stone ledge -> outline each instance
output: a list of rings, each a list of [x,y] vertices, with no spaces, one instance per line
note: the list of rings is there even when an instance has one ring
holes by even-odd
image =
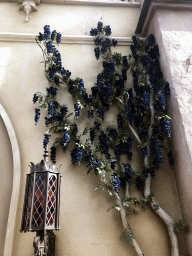
[[[156,10],[160,9],[173,10],[184,10],[188,11],[192,10],[192,2],[189,0],[182,0],[184,1],[176,0],[144,0],[143,5],[140,16],[135,33],[137,34],[141,34],[144,36],[146,36],[150,23],[154,14]]]
[[[17,42],[32,43],[36,43],[35,38],[38,35],[33,34],[15,33],[0,33],[0,42]],[[94,40],[93,42],[94,37],[90,36],[75,36],[63,35],[61,40],[61,44],[75,44],[94,45]],[[114,39],[118,41],[118,46],[128,46],[132,44],[132,38],[130,37],[110,37],[110,39]],[[139,38],[142,40],[145,38]]]

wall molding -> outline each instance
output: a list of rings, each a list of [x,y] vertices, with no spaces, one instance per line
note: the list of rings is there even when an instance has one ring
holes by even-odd
[[[4,250],[4,256],[10,256],[12,255],[12,251],[14,232],[16,222],[16,218],[18,202],[19,197],[20,181],[21,172],[20,153],[19,148],[15,132],[12,124],[7,113],[1,103],[0,104],[0,115],[2,118],[4,123],[7,130],[11,145],[12,150],[13,162],[13,179],[12,192],[10,204],[9,211],[7,226],[5,239]]]
[[[141,34],[142,36],[146,36],[150,23],[156,10],[160,9],[169,10],[181,10],[192,11],[192,5],[191,0],[148,0],[144,0],[144,1],[140,16],[135,33],[137,34]]]
[[[36,35],[34,34],[15,33],[7,33],[3,32],[5,33],[0,33],[0,42],[15,42],[32,43],[36,43],[35,39]],[[61,40],[61,44],[79,44],[90,45],[94,45],[93,37],[91,36],[81,36],[67,35],[63,35]],[[110,39],[114,39],[118,41],[118,45],[116,46],[128,46],[132,44],[132,38],[130,37],[110,37]],[[141,40],[145,38],[140,38]]]
[[[41,3],[50,4],[54,4],[73,5],[81,5],[94,6],[98,6],[119,7],[129,7],[127,8],[134,7],[138,8],[141,6],[141,2],[137,0],[129,0],[129,2],[127,2],[128,0],[123,1],[119,0],[40,0]],[[22,0],[0,0],[0,2],[19,2]]]

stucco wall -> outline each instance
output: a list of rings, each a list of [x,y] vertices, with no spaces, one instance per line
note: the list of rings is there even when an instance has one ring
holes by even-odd
[[[122,230],[119,213],[115,210],[107,211],[115,202],[108,195],[99,191],[95,192],[94,188],[98,185],[99,179],[92,173],[86,174],[85,166],[75,167],[71,164],[69,153],[64,155],[61,151],[58,157],[58,165],[63,164],[61,168],[62,180],[60,231],[56,233],[56,255],[82,256],[91,255],[103,255],[107,256],[126,255],[136,255],[130,245],[124,244],[120,241]],[[44,92],[47,83],[44,73],[44,69],[42,62],[42,54],[40,48],[34,43],[0,42],[0,50],[6,54],[1,55],[2,70],[0,84],[0,100],[5,107],[13,123],[20,146],[22,167],[19,204],[17,215],[12,256],[19,256],[29,255],[33,253],[32,243],[35,233],[19,233],[22,212],[26,173],[29,173],[29,162],[37,163],[42,159],[43,151],[42,142],[45,129],[43,121],[36,127],[34,123],[34,107],[32,101],[33,94],[38,91]],[[65,35],[87,35],[92,27],[96,26],[101,17],[104,24],[110,24],[114,36],[133,36],[140,12],[140,8],[116,8],[76,6],[41,4],[38,8],[39,12],[30,14],[31,19],[29,23],[24,23],[24,13],[18,11],[17,3],[0,3],[0,16],[4,18],[0,26],[0,32],[39,34],[45,24],[49,24],[52,30],[55,29]],[[156,215],[148,210],[128,219],[140,246],[146,255],[168,256],[170,251],[167,233],[164,226]],[[101,68],[101,62],[94,59],[94,45],[62,45],[58,48],[61,53],[64,67],[72,72],[72,78],[78,76],[83,78],[86,85],[90,88],[96,80],[96,76]],[[177,220],[181,218],[179,203],[172,170],[168,166],[166,160],[163,169],[157,174],[158,178],[154,181],[152,190],[155,194],[161,206]],[[141,170],[142,166],[139,156],[135,154],[132,165],[134,169]],[[114,48],[126,55],[130,51],[128,46]],[[111,112],[106,120],[110,123],[114,122],[115,114]],[[72,101],[66,91],[65,105],[71,105]],[[79,121],[85,126],[87,121],[82,117]],[[143,196],[133,190],[131,194]]]

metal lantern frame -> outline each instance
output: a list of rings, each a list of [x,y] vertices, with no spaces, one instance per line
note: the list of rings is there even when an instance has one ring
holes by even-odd
[[[27,174],[23,210],[21,225],[21,232],[37,232],[37,235],[34,240],[35,255],[54,255],[54,245],[55,243],[53,230],[59,230],[60,195],[61,175],[56,168],[55,164],[48,162],[48,152],[49,151],[45,150],[44,158],[41,162],[36,165],[32,162],[30,167],[31,169],[30,174]],[[49,243],[52,248],[50,253],[49,247]],[[45,231],[47,232],[45,236]]]

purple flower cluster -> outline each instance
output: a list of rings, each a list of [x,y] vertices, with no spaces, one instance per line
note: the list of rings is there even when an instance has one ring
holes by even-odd
[[[124,164],[124,169],[125,181],[129,183],[127,184],[130,184],[130,180],[133,174],[132,169],[131,171],[131,166],[128,162],[127,164]]]
[[[94,50],[96,59],[98,60],[100,55],[100,48],[98,47],[97,46]]]
[[[148,147],[146,146],[144,146],[141,150],[144,158],[146,158],[148,155]]]
[[[117,136],[117,132],[115,128],[109,128],[108,130],[108,134],[111,139],[115,139]]]
[[[119,178],[115,175],[113,175],[112,178],[112,182],[114,189],[116,193],[119,193],[120,189],[120,185],[121,183]]]
[[[50,27],[49,25],[45,25],[44,28],[44,38],[47,40],[51,34]]]
[[[121,114],[118,114],[117,117],[118,130],[121,131],[123,127],[123,119]]]
[[[40,109],[39,108],[35,108],[35,125],[37,125],[40,119]]]
[[[79,94],[82,94],[84,86],[84,81],[81,79],[78,84],[79,92]]]
[[[74,149],[72,150],[70,156],[71,154],[71,160],[74,166],[77,162],[78,167],[82,161],[83,157],[83,148],[81,146],[77,145],[76,145]]]
[[[77,121],[80,115],[80,105],[77,103],[74,104],[75,114],[76,119]]]
[[[99,107],[97,111],[98,111],[99,117],[100,119],[104,120],[104,117],[105,109],[101,107]]]
[[[106,135],[104,131],[102,131],[99,137],[99,147],[102,153],[106,155],[109,154],[109,146],[110,138],[107,134]]]
[[[63,141],[62,145],[64,149],[65,149],[70,141],[70,137],[69,132],[66,128],[64,131],[63,137]]]
[[[94,128],[90,128],[90,137],[91,143],[92,145],[94,141],[96,136],[95,133],[95,128],[93,127]]]
[[[153,157],[153,163],[156,168],[159,169],[161,168],[163,163],[162,156],[162,150],[158,145],[158,140],[155,139],[151,139],[151,145]]]
[[[47,89],[48,94],[53,95],[51,96],[56,97],[57,93],[57,88],[55,88],[52,86]]]
[[[110,36],[111,34],[111,29],[109,25],[105,27],[105,34],[106,36]]]
[[[35,93],[33,96],[33,102],[34,104],[38,101],[38,97]]]
[[[52,156],[50,156],[52,163],[56,163],[56,148],[57,147],[53,146],[49,149],[51,150],[50,155]]]
[[[166,136],[168,136],[170,139],[171,135],[170,122],[168,118],[166,116],[164,119],[163,117],[160,121],[161,126],[163,131],[163,135]]]
[[[94,169],[96,175],[98,172],[97,168],[99,167],[99,160],[94,157],[91,153],[92,152],[89,152],[85,151],[85,153],[84,158],[86,163],[88,163],[91,168]]]
[[[50,134],[44,134],[43,147],[45,150],[47,145],[48,145],[49,141],[49,140],[51,136]]]
[[[91,121],[93,118],[94,110],[89,111],[88,109],[88,117]]]

